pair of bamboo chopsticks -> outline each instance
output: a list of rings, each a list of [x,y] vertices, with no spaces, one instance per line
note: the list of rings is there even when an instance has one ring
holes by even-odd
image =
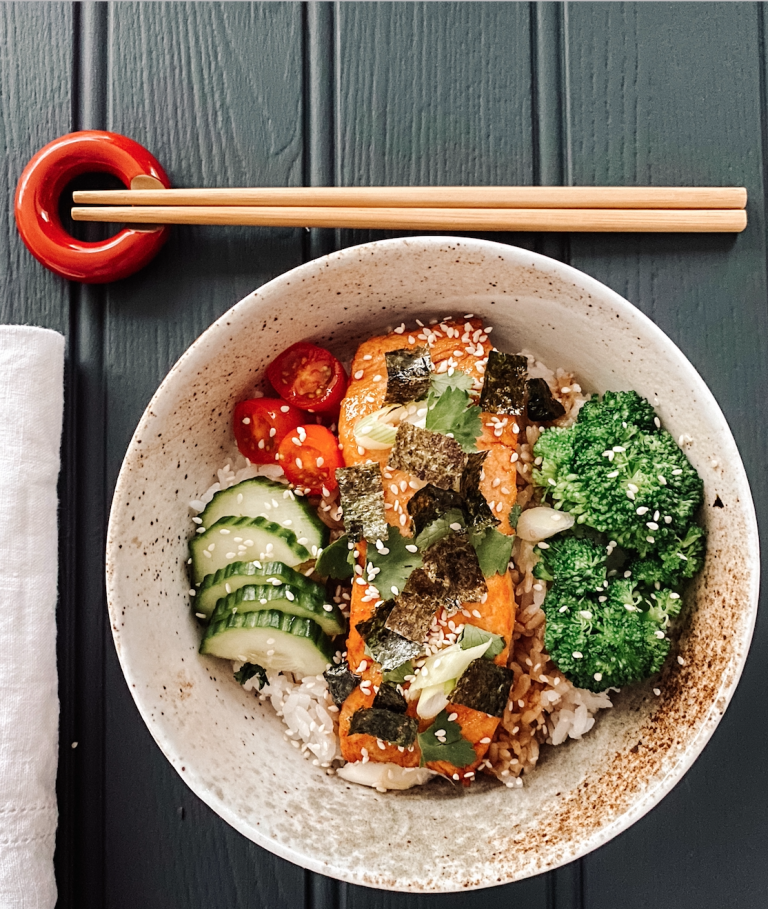
[[[739,187],[441,187],[365,187],[202,189],[136,189],[74,192],[74,201],[90,207],[72,207],[72,220],[144,224],[199,224],[423,230],[582,232],[741,232],[746,226],[746,189]]]

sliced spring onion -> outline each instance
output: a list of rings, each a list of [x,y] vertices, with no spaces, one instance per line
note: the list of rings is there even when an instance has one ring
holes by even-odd
[[[353,433],[356,443],[363,448],[370,450],[384,450],[390,448],[394,443],[397,429],[401,422],[408,422],[424,428],[426,421],[427,407],[425,402],[413,402],[406,405],[390,405],[382,408],[360,419],[354,426]]]
[[[423,688],[420,694],[417,706],[417,715],[423,719],[430,719],[437,716],[448,704],[448,694],[454,689],[457,679],[452,679],[445,682]]]
[[[575,524],[575,519],[571,514],[545,506],[538,506],[522,512],[517,523],[516,533],[521,539],[531,543],[537,543],[547,539],[555,534],[571,528]]]
[[[410,691],[431,687],[460,677],[472,661],[481,658],[491,643],[490,639],[482,644],[463,650],[458,643],[451,645],[428,658],[423,667],[410,686]]]

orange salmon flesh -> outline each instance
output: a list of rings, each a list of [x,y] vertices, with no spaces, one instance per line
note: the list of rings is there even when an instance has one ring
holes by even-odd
[[[339,438],[346,466],[378,460],[382,468],[387,523],[398,527],[403,535],[411,535],[406,503],[424,483],[404,472],[386,467],[390,450],[368,450],[358,445],[353,435],[357,421],[383,407],[387,381],[385,352],[419,346],[427,346],[437,373],[459,369],[472,377],[475,396],[481,389],[486,359],[493,346],[480,320],[472,318],[433,324],[408,333],[402,326],[388,335],[372,338],[361,344],[352,362],[350,383],[340,409]],[[409,748],[398,747],[366,734],[349,735],[350,719],[357,709],[371,706],[382,679],[379,665],[365,654],[365,645],[355,625],[369,618],[382,599],[377,589],[365,580],[366,543],[357,543],[357,561],[365,573],[354,578],[351,600],[347,658],[351,670],[363,678],[362,686],[355,689],[341,708],[339,726],[342,755],[346,761],[373,761],[394,763],[404,767],[419,767],[420,757],[417,743]],[[500,522],[497,529],[506,534],[514,533],[507,517],[516,500],[516,447],[519,429],[514,417],[482,413],[482,434],[477,441],[477,449],[489,451],[484,463],[480,489]],[[466,623],[502,636],[507,645],[494,662],[506,666],[514,624],[514,599],[509,572],[486,579],[488,593],[484,602],[464,603],[453,616],[441,609],[434,621],[427,644],[454,643]],[[459,768],[445,761],[427,763],[428,768],[468,786],[486,753],[500,720],[461,705],[449,705],[447,709],[475,751],[476,759],[468,766]],[[409,702],[408,715],[416,716],[416,700]],[[433,720],[420,720],[420,731],[429,726]]]

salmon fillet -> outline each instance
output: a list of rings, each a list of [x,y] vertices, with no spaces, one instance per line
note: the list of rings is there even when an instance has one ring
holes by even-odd
[[[459,368],[472,377],[476,394],[482,385],[485,362],[492,346],[480,319],[441,322],[410,333],[402,327],[385,336],[371,338],[361,344],[352,363],[350,382],[340,410],[339,437],[344,459],[348,466],[377,460],[382,466],[387,523],[398,527],[404,535],[410,535],[407,502],[424,483],[403,472],[386,466],[390,450],[367,450],[357,445],[352,432],[357,421],[383,407],[387,381],[385,352],[411,347],[427,346],[437,373]],[[365,760],[394,763],[407,768],[419,765],[418,747],[400,748],[366,734],[349,734],[350,717],[361,707],[371,707],[382,676],[377,664],[365,655],[365,645],[355,626],[369,618],[383,597],[358,574],[353,583],[350,610],[350,629],[347,644],[347,658],[350,668],[364,679],[340,709],[340,735],[342,755],[348,761]],[[514,533],[507,518],[516,498],[516,445],[519,428],[513,417],[483,413],[478,449],[487,451],[480,488],[500,523],[497,529],[508,534]],[[433,625],[449,635],[448,641],[455,640],[462,624],[469,624],[502,636],[507,645],[494,661],[506,666],[514,623],[514,600],[509,572],[486,579],[488,594],[484,603],[463,603],[459,611],[450,617],[442,610]],[[500,720],[461,705],[449,705],[449,714],[455,714],[463,735],[473,746],[477,757],[471,765],[460,769],[445,761],[427,763],[428,768],[469,785],[486,753]],[[365,568],[366,543],[357,544],[357,564]],[[416,700],[408,706],[408,715],[416,716]],[[420,732],[433,722],[421,720]]]

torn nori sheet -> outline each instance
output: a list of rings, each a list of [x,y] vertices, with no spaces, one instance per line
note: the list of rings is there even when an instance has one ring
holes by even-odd
[[[565,409],[563,405],[554,398],[547,382],[542,378],[528,379],[528,389],[527,414],[528,419],[533,422],[549,422],[555,420],[564,415]]]
[[[373,705],[373,709],[382,709],[397,713],[404,714],[407,709],[407,703],[404,696],[398,690],[396,685],[386,682],[382,682],[374,699]]]
[[[430,377],[433,367],[428,347],[414,347],[386,352],[387,384],[384,404],[407,404],[426,395],[430,386]]]
[[[345,661],[337,666],[332,666],[322,674],[327,682],[329,692],[336,706],[341,707],[351,693],[360,683],[362,678],[351,671],[347,662]]]
[[[465,511],[468,517],[468,524],[473,528],[478,529],[499,524],[500,520],[493,514],[484,495],[480,490],[480,486],[483,464],[489,452],[485,451],[467,454],[466,464],[461,479],[461,493],[465,501]]]
[[[457,684],[449,696],[449,702],[459,704],[495,717],[502,718],[514,677],[513,671],[480,657],[471,663],[459,679]]]
[[[515,415],[521,415],[525,409],[527,397],[527,360],[525,356],[506,354],[492,349],[488,357],[483,386],[479,401],[482,412]]]
[[[392,744],[408,748],[415,740],[418,729],[417,719],[384,709],[374,708],[361,708],[353,714],[349,728],[349,734],[367,734]]]
[[[388,527],[385,516],[384,495],[380,465],[376,463],[367,463],[336,470],[336,476],[339,486],[341,504],[345,529],[351,540],[356,542],[364,538],[371,542],[387,539]]]
[[[411,573],[401,594],[396,598],[394,607],[386,620],[385,627],[409,640],[421,645],[426,641],[432,621],[438,609],[447,602],[445,585],[440,581],[435,581],[424,569],[418,568]]]
[[[445,435],[420,428],[410,423],[400,423],[388,463],[389,467],[401,470],[444,489],[458,489],[461,475],[465,462],[465,456],[459,444],[454,440]]]
[[[367,648],[372,658],[381,665],[382,671],[392,670],[417,656],[421,649],[421,645],[408,640],[401,635],[385,627],[386,622],[395,605],[394,600],[389,600],[377,608],[369,619],[356,625],[356,629],[365,642]]]
[[[488,591],[476,552],[465,534],[453,532],[442,538],[423,553],[423,568],[433,580],[441,582],[445,588],[445,601],[457,606],[464,602],[478,602]]]
[[[425,528],[441,516],[454,509],[463,511],[463,497],[453,490],[443,489],[430,483],[417,491],[410,499],[407,504],[407,508],[412,520],[414,536],[418,536]]]

